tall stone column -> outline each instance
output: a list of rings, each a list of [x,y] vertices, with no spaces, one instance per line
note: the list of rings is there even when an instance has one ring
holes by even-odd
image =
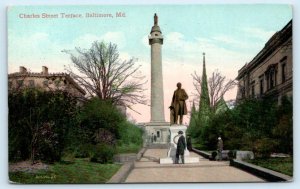
[[[164,96],[163,87],[162,66],[162,62],[161,47],[163,43],[163,37],[159,26],[158,25],[158,18],[156,14],[154,16],[154,25],[150,33],[149,40],[149,45],[151,45],[151,117],[150,122],[165,122],[164,109]]]

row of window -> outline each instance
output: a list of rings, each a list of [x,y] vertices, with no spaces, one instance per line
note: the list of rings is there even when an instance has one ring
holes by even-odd
[[[28,80],[28,87],[32,88],[35,87],[35,81],[33,80]],[[17,88],[23,87],[24,85],[24,80],[17,80]],[[46,87],[49,85],[49,81],[48,80],[44,80],[43,82],[43,86]],[[55,80],[54,83],[56,87],[59,87],[60,85],[60,80]],[[10,89],[13,85],[11,84],[13,84],[12,81],[9,81],[9,87]]]
[[[272,89],[279,84],[277,83],[278,77],[278,64],[272,64],[274,65],[270,65],[263,75],[259,76],[259,94],[263,96],[264,92]],[[279,67],[280,65],[281,79],[281,83],[284,83],[286,80],[287,74],[286,57],[284,57],[280,62]],[[254,98],[255,94],[255,82],[254,80],[251,84],[251,94]],[[266,85],[265,84],[266,81]],[[265,89],[266,86],[266,90]]]

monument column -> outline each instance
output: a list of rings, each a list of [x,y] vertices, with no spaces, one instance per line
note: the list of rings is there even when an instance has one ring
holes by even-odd
[[[154,19],[154,25],[151,30],[149,38],[149,45],[151,45],[151,117],[150,122],[165,122],[164,109],[164,96],[163,87],[162,66],[162,62],[161,47],[163,43],[163,37],[159,26],[158,25],[158,18],[155,12]]]

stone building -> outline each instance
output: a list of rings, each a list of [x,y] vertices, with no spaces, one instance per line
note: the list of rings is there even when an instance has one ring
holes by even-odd
[[[50,73],[48,72],[48,68],[45,66],[42,67],[42,71],[38,73],[36,72],[28,72],[26,68],[22,66],[19,67],[19,72],[8,74],[8,89],[9,91],[21,89],[26,88],[36,88],[48,91],[53,90],[60,90],[67,91],[71,94],[76,97],[82,98],[85,96],[86,92],[71,78],[69,74],[63,73]]]
[[[278,104],[281,104],[281,99],[283,96],[292,97],[293,93],[293,73],[292,69],[293,65],[292,46],[292,19],[283,29],[275,33],[268,41],[265,45],[263,49],[254,57],[252,61],[243,66],[238,72],[237,78],[238,82],[237,101],[248,98],[272,98],[278,101]]]

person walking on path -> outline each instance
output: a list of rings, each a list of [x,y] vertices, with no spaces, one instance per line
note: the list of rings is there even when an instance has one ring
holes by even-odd
[[[181,131],[178,132],[179,136],[179,140],[178,138],[176,153],[175,164],[178,164],[179,162],[179,156],[181,157],[182,163],[183,165],[184,163],[184,153],[186,146],[185,137],[183,136],[183,132]]]
[[[218,137],[217,152],[218,150],[218,161],[221,161],[222,159],[223,144],[222,138],[220,137]]]

